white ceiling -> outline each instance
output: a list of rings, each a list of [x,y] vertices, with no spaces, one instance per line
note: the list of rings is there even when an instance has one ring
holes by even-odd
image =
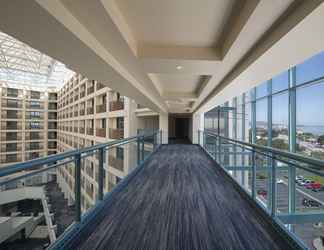
[[[141,104],[159,112],[181,113],[197,111],[227,86],[232,83],[261,57],[268,52],[320,5],[322,1],[294,0],[149,0],[100,0],[96,1],[44,0],[27,1],[13,0],[3,0],[0,9],[0,28],[39,50],[63,62],[75,71],[104,83]]]
[[[216,42],[223,31],[224,23],[228,18],[232,7],[235,1],[231,0],[165,0],[161,1],[133,0],[119,0],[114,2],[116,3],[138,42],[145,45],[174,46],[207,47],[214,47]]]

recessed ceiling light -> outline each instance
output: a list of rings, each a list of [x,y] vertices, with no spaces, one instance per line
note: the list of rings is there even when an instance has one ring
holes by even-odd
[[[177,70],[181,70],[183,67],[180,65],[176,66],[176,68]]]

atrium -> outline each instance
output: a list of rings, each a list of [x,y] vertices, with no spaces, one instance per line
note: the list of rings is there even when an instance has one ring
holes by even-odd
[[[163,0],[96,0],[92,1],[76,0],[3,0],[0,4],[0,249],[246,249],[324,249],[324,58],[324,0]]]

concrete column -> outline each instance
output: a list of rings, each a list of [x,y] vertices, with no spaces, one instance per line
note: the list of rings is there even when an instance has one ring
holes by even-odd
[[[162,130],[162,142],[163,144],[167,144],[168,142],[168,113],[160,113],[159,116],[159,129]]]

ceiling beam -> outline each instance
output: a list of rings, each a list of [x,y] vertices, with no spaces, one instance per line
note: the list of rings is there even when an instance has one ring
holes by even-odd
[[[216,44],[216,47],[220,50],[222,59],[224,58],[237,38],[260,1],[261,0],[238,0],[240,1],[235,1],[228,19],[225,24],[222,31],[221,35]]]
[[[206,97],[202,98],[195,103],[194,107],[194,112],[198,111],[201,108],[228,85],[254,62],[259,58],[290,31],[321,4],[323,3],[323,0],[295,0],[287,9],[268,30],[243,57],[233,68],[216,86],[213,90],[208,93]]]
[[[139,45],[138,50],[138,58],[163,59],[167,59],[190,60],[196,60],[217,61],[221,61],[221,55],[220,51],[216,48],[195,47],[175,46],[171,46],[167,47],[163,46],[153,46],[143,44],[145,45]]]

